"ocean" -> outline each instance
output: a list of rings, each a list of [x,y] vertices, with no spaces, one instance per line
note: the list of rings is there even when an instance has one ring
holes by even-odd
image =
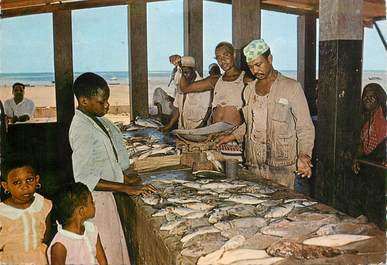
[[[54,81],[54,73],[50,72],[45,73],[0,73],[0,86],[4,87],[4,86],[8,87],[16,82],[20,82],[25,84],[29,87],[40,86],[53,86],[55,82]],[[362,81],[363,87],[368,83],[373,82],[380,83],[386,90],[387,75],[386,71],[378,70],[376,71],[364,71],[362,75]],[[114,72],[110,71],[104,72],[95,72],[106,79],[109,84],[129,84],[128,72],[124,71],[118,71]],[[162,71],[158,72],[149,72],[149,81],[160,81],[167,82],[170,77],[170,72],[166,71]],[[296,79],[297,77],[297,71],[293,70],[280,70],[280,72],[289,77]],[[82,73],[75,73],[75,78]]]

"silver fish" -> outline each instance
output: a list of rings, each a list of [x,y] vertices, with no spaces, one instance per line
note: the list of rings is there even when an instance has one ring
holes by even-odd
[[[285,216],[291,212],[294,208],[294,206],[292,205],[286,205],[282,206],[278,206],[270,209],[269,212],[265,214],[265,218],[279,218]]]
[[[154,119],[146,118],[144,118],[136,117],[135,122],[136,125],[144,127],[153,128],[159,128],[163,126],[160,122]]]
[[[183,207],[168,207],[165,209],[171,213],[181,216],[185,216],[192,213],[196,212],[198,211],[189,208]]]
[[[200,227],[194,230],[190,233],[186,235],[180,240],[183,244],[183,245],[191,240],[196,237],[200,235],[201,235],[209,233],[219,233],[220,231],[214,227],[212,226],[202,226],[204,227]]]
[[[259,204],[267,200],[265,199],[259,199],[256,197],[255,197],[248,195],[233,195],[226,199],[226,201],[232,201],[237,203],[248,204],[252,204],[254,205]]]
[[[149,194],[151,195],[143,196],[140,198],[142,199],[144,203],[151,205],[156,205],[162,202],[162,198],[157,194]]]
[[[220,230],[226,230],[236,228],[240,228],[257,227],[257,228],[265,226],[267,224],[265,220],[265,219],[258,217],[248,217],[244,218],[241,218],[228,221],[219,222],[213,225]]]
[[[180,198],[168,198],[167,201],[174,203],[184,204],[191,203],[200,203],[201,201],[197,199],[190,198],[186,198],[182,197]]]
[[[194,210],[201,211],[208,211],[214,208],[216,206],[209,204],[197,202],[192,202],[194,203],[189,203],[183,204],[183,206]]]
[[[165,223],[160,226],[160,230],[164,231],[168,231],[173,229],[177,227],[179,225],[184,222],[183,220],[179,219],[177,220],[175,220],[169,221]]]

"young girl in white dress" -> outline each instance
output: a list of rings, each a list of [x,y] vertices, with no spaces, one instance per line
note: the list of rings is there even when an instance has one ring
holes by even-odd
[[[81,183],[75,183],[69,185],[59,194],[58,199],[54,206],[56,215],[58,220],[58,231],[51,243],[47,251],[49,263],[54,265],[59,264],[96,264],[103,265],[107,264],[106,258],[96,226],[88,220],[95,216],[95,208],[92,195],[87,186]]]

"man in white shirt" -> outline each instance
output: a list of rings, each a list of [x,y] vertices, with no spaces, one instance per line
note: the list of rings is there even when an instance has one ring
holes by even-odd
[[[11,99],[7,99],[4,103],[4,109],[5,113],[12,123],[19,122],[24,122],[29,120],[32,118],[35,108],[33,101],[29,99],[24,97],[25,91],[25,85],[21,83],[14,83],[12,87],[12,93],[14,97]]]
[[[184,75],[186,80],[191,83],[202,79],[197,71],[195,71],[195,59],[190,56],[185,56],[173,55],[169,58],[171,63],[177,66],[177,71],[175,75],[175,83],[177,87],[175,99],[173,104],[175,108],[172,114],[172,117],[170,121],[163,129],[163,131],[167,131],[172,128],[175,123],[178,122],[178,129],[192,129],[205,126],[210,113],[211,99],[211,92],[207,91],[201,92],[184,94],[180,88],[180,78]]]

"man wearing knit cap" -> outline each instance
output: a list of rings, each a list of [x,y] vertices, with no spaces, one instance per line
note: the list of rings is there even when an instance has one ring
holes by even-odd
[[[163,131],[167,131],[171,129],[177,121],[178,123],[178,129],[192,129],[204,126],[209,115],[209,111],[211,103],[211,93],[208,91],[197,93],[192,93],[184,94],[180,89],[180,79],[183,74],[185,78],[189,83],[202,79],[197,71],[195,71],[195,59],[190,56],[171,55],[170,58],[170,62],[176,66],[177,70],[174,81],[177,87],[176,92],[175,100],[173,104],[175,108],[170,121],[163,129]]]
[[[246,105],[243,109],[245,123],[232,133],[219,139],[219,144],[235,140],[245,140],[245,156],[248,167],[259,176],[269,179],[293,189],[295,180],[295,173],[302,177],[311,177],[311,158],[315,134],[304,92],[299,82],[284,76],[273,68],[272,64],[273,58],[269,47],[263,39],[251,41],[243,50],[250,70],[256,79],[248,84],[243,95]]]

